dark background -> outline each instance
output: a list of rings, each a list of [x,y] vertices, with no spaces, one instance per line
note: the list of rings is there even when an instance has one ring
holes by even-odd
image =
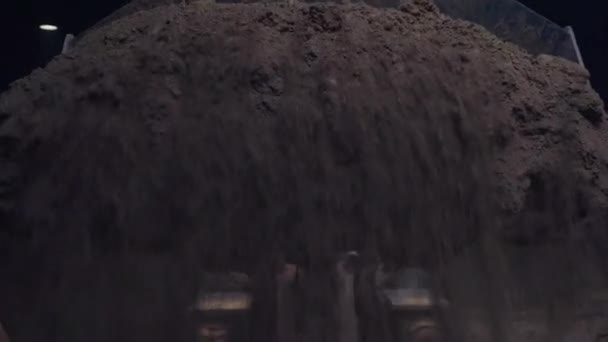
[[[43,65],[54,55],[60,52],[64,37],[66,33],[78,34],[129,1],[127,0],[0,0],[0,41],[2,45],[0,49],[0,91],[4,91],[11,82],[28,74],[35,68]],[[574,27],[585,64],[591,72],[593,86],[602,96],[605,102],[608,102],[608,66],[605,61],[608,56],[608,17],[604,9],[604,1],[594,0],[567,1],[549,0],[519,0],[529,7],[562,26],[570,25]],[[54,24],[60,27],[60,31],[48,32],[39,30],[38,26],[44,23]]]

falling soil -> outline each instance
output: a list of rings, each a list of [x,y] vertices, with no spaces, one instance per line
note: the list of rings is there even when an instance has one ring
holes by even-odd
[[[473,340],[536,341],[597,333],[602,315],[582,316],[598,293],[605,293],[605,253],[608,194],[608,143],[601,100],[588,84],[589,73],[578,65],[550,56],[532,56],[475,25],[442,16],[430,2],[416,0],[395,9],[379,9],[362,5],[210,4],[203,1],[161,6],[114,18],[81,36],[75,48],[15,84],[0,99],[0,246],[3,256],[0,290],[0,317],[14,341],[150,341],[189,340],[184,309],[191,303],[200,272],[232,270],[250,274],[257,300],[251,331],[254,341],[272,341],[275,319],[272,284],[278,262],[298,263],[309,275],[303,294],[301,341],[335,341],[333,262],[340,251],[359,250],[368,261],[380,257],[386,268],[421,267],[434,272],[438,290],[452,302],[446,320],[456,339]],[[377,331],[365,341],[384,341],[384,335]]]

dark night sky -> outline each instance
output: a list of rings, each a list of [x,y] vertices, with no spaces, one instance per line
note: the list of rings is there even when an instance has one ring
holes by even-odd
[[[0,91],[4,90],[10,82],[26,75],[34,68],[43,64],[48,60],[48,56],[57,53],[61,48],[63,38],[66,33],[78,33],[89,27],[127,2],[129,0],[0,0],[0,40],[2,44],[0,59]],[[570,25],[574,27],[586,65],[591,71],[593,85],[608,103],[608,63],[605,62],[608,56],[608,16],[604,8],[606,4],[601,0],[580,0],[575,2],[554,0],[520,0],[525,4],[551,20],[562,26]],[[38,26],[43,23],[51,23],[59,26],[61,30],[55,33],[39,31]]]

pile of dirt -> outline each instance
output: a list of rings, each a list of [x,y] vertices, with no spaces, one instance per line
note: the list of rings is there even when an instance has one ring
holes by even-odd
[[[68,324],[93,295],[99,311],[112,317],[90,337],[86,323],[62,340],[107,339],[110,331],[120,330],[124,339],[143,339],[119,329],[132,319],[167,319],[177,306],[141,317],[124,307],[103,307],[112,304],[100,284],[73,297],[73,289],[94,279],[133,277],[133,284],[164,282],[154,293],[174,293],[193,268],[228,268],[265,273],[279,256],[321,270],[337,251],[355,249],[380,254],[388,267],[414,265],[437,269],[487,236],[499,245],[522,246],[602,240],[608,205],[608,137],[605,133],[603,103],[588,84],[589,74],[578,65],[548,56],[531,56],[473,24],[445,17],[428,1],[415,0],[395,9],[379,9],[361,5],[214,4],[203,2],[163,6],[121,17],[82,36],[73,50],[16,83],[0,99],[0,205],[4,250],[10,251],[5,274],[20,286],[3,290],[25,307],[67,308],[60,324]],[[161,256],[160,268],[146,273],[138,262],[124,263],[135,254]],[[140,324],[133,331],[147,330],[146,340],[167,337],[168,324]],[[25,340],[46,339],[58,322],[33,332],[23,332]],[[150,302],[145,293],[128,303]]]

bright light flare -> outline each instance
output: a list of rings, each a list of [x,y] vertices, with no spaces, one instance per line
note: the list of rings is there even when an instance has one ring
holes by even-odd
[[[42,24],[44,25],[40,25],[39,28],[44,31],[57,31],[58,29],[58,27],[54,25],[46,24]]]

